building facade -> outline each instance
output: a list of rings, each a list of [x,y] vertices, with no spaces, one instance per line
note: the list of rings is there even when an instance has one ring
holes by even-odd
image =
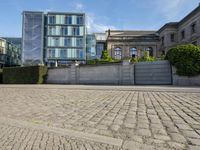
[[[152,56],[156,56],[157,54],[158,45],[159,41],[159,37],[156,31],[136,31],[112,30],[108,30],[107,32],[106,30],[107,36],[107,49],[109,52],[109,53],[113,59],[118,59],[118,60],[130,58],[135,57],[141,57],[143,56],[145,51],[148,51],[149,55]]]
[[[164,54],[165,53],[171,48],[177,45],[184,44],[189,44],[200,45],[200,5],[190,13],[180,21],[178,22],[173,22],[165,24],[158,32],[160,37],[159,50],[159,52]]]
[[[10,42],[5,39],[0,38],[0,68],[14,66],[20,66],[21,64],[21,49],[17,47],[17,46]]]
[[[96,59],[96,39],[94,34],[87,34],[86,39],[86,44],[87,58],[88,60],[95,59]]]
[[[85,14],[77,13],[61,13],[51,12],[47,14],[46,35],[45,57],[45,62],[50,65],[57,66],[57,64],[61,64],[59,65],[70,63],[68,62],[76,60],[79,61],[85,61],[86,59],[86,42],[85,21]]]
[[[85,20],[85,14],[81,13],[70,13],[52,12],[48,12],[46,15],[42,12],[29,12],[25,11],[23,14],[23,35],[22,39],[23,59],[23,65],[45,64],[49,66],[56,66],[66,64],[70,62],[75,60],[82,61],[86,61],[86,43]]]
[[[43,61],[44,54],[43,50],[45,49],[43,48],[44,42],[44,13],[42,12],[35,12],[25,11],[27,12],[23,12],[22,33],[22,49],[23,51],[22,56],[22,60],[23,64],[30,65],[44,64],[44,59]]]
[[[200,45],[200,4],[198,7],[180,21],[176,22],[167,23],[157,31],[139,31],[129,30],[131,31],[123,30],[109,30],[104,33],[95,33],[87,35],[85,23],[85,13],[68,13],[48,12],[46,15],[42,12],[23,12],[23,36],[22,40],[23,58],[23,64],[45,64],[49,66],[55,66],[68,64],[72,61],[79,61],[83,63],[88,59],[100,59],[103,50],[107,50],[113,59],[125,59],[135,57],[142,57],[146,51],[150,56],[159,57],[173,47],[182,44],[189,44]]]

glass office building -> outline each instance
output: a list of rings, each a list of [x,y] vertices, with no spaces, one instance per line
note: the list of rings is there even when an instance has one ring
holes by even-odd
[[[86,44],[85,21],[85,14],[81,13],[71,13],[49,12],[46,15],[42,12],[23,12],[23,38],[22,42],[23,48],[23,60],[24,64],[32,64],[30,65],[39,64],[45,64],[49,66],[55,66],[68,64],[72,61],[76,61],[85,62],[86,58]]]
[[[48,64],[51,65],[60,64],[60,65],[69,63],[71,61],[82,61],[82,62],[86,60],[86,43],[85,22],[85,14],[79,13],[60,13],[52,12],[47,14],[47,24],[46,28],[47,28],[46,44],[45,53],[46,57],[45,58]]]
[[[22,61],[24,65],[35,65],[42,64],[44,63],[43,58],[43,53],[44,47],[43,49],[44,39],[44,16],[43,12],[34,12],[25,11],[23,14],[22,41],[22,52],[23,50],[22,57]]]

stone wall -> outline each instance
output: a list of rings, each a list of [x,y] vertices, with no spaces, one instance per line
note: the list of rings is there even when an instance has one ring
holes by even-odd
[[[200,75],[198,76],[192,77],[180,76],[176,74],[176,70],[175,67],[172,67],[173,82],[173,85],[178,86],[200,86]]]

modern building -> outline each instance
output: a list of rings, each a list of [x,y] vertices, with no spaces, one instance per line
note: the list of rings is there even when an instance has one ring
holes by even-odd
[[[96,39],[95,34],[87,34],[86,37],[86,44],[87,58],[88,60],[95,59],[96,59]]]
[[[2,37],[2,39],[4,39],[9,42],[13,44],[17,47],[21,49],[22,49],[22,38],[20,37]]]
[[[22,61],[24,65],[31,65],[44,64],[44,23],[44,13],[42,12],[37,12],[25,11],[27,12],[23,12],[22,33],[22,52],[23,50],[22,57]]]
[[[52,12],[48,12],[46,15],[42,12],[36,12],[24,11],[23,14],[23,35],[22,39],[23,53],[23,65],[45,64],[49,66],[53,66],[64,65],[76,60],[82,62],[86,61],[86,40],[85,17],[85,13],[70,13]]]
[[[0,68],[13,66],[17,66],[21,65],[21,49],[17,47],[17,46],[10,42],[4,39],[0,38]]]

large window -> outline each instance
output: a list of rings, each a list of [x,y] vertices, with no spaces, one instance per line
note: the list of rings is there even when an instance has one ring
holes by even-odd
[[[153,48],[151,47],[149,47],[145,50],[148,51],[149,55],[149,56],[153,56]]]
[[[56,24],[56,16],[49,16],[49,24]]]
[[[66,27],[62,27],[61,30],[61,32],[63,36],[67,36],[68,34],[68,28]]]
[[[76,36],[80,35],[80,31],[79,27],[74,27],[73,30],[73,35]]]
[[[84,59],[84,54],[83,49],[78,49],[77,52],[77,57],[80,59]]]
[[[164,36],[162,37],[161,38],[161,42],[162,46],[164,46],[164,42],[165,38]]]
[[[48,52],[48,57],[51,58],[55,58],[55,49],[49,49]]]
[[[64,46],[67,47],[71,47],[72,45],[72,43],[71,38],[64,38]]]
[[[120,48],[116,48],[115,47],[114,52],[115,59],[121,59],[122,57],[122,49]]]
[[[82,47],[83,45],[83,38],[77,38],[76,41],[76,46],[78,47]]]
[[[72,24],[72,16],[66,16],[65,19],[65,24]]]
[[[171,42],[174,42],[175,40],[175,34],[173,32],[171,35],[170,33],[170,38]]]
[[[184,39],[185,39],[185,30],[182,30],[181,33],[181,38]]]
[[[191,26],[191,32],[192,34],[196,33],[196,23],[193,23]]]
[[[137,50],[134,46],[134,48],[131,48],[130,51],[130,56],[134,58],[137,56]]]
[[[61,49],[60,52],[60,58],[63,59],[63,58],[67,58],[67,50],[63,49]]]
[[[77,23],[78,25],[82,25],[83,23],[83,16],[77,16]]]

